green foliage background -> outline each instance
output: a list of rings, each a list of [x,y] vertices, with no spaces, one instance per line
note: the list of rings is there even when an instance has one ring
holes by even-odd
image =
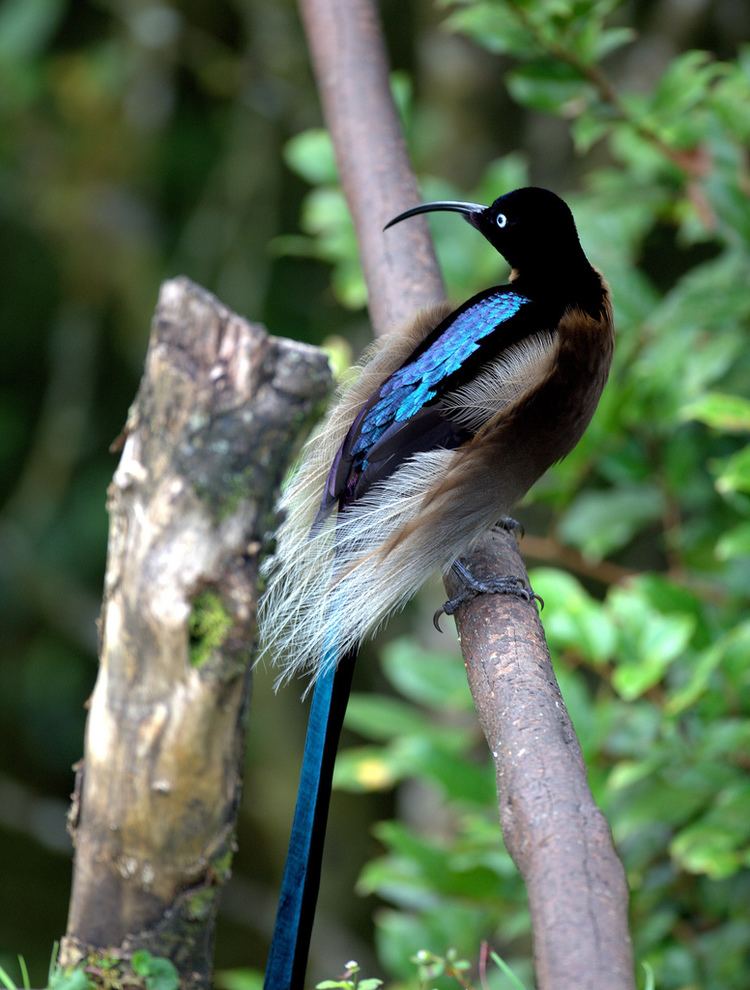
[[[750,547],[750,353],[746,344],[750,311],[750,85],[749,10],[724,2],[618,4],[612,0],[482,0],[393,3],[381,4],[396,72],[393,81],[425,196],[487,200],[528,180],[551,186],[570,199],[587,252],[611,281],[618,327],[617,364],[595,420],[579,449],[539,484],[521,512],[533,583],[547,603],[543,617],[562,687],[585,751],[592,785],[629,872],[636,956],[651,963],[659,990],[744,990],[750,978],[750,623],[746,613]],[[6,288],[1,298],[4,354],[0,414],[3,502],[0,511],[0,877],[0,962],[9,969],[18,950],[43,974],[52,940],[64,930],[70,853],[64,829],[65,800],[82,744],[83,702],[95,678],[96,616],[106,540],[105,490],[115,462],[107,452],[135,391],[156,291],[163,277],[183,271],[277,333],[325,343],[344,365],[367,339],[364,288],[327,138],[321,130],[301,34],[291,2],[235,0],[215,4],[60,0],[5,0],[0,6],[0,237]],[[442,590],[436,582],[365,656],[347,721],[351,733],[340,763],[313,971],[331,977],[353,956],[369,972],[417,987],[412,955],[420,948],[442,955],[452,946],[472,961],[487,938],[531,988],[529,928],[524,892],[498,837],[493,779],[450,634],[439,642],[428,621]],[[268,675],[258,675],[235,881],[226,896],[216,957],[220,969],[261,964],[272,917],[304,725],[295,691],[271,699]],[[503,277],[494,253],[456,219],[438,217],[433,228],[452,297],[458,299]]]

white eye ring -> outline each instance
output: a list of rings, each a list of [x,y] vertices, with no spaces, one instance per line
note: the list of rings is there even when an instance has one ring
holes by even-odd
[[[499,213],[496,217],[496,223],[499,228],[504,228],[507,223],[507,218],[505,214]]]

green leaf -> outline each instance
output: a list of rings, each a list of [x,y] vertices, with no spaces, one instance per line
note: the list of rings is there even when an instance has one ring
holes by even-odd
[[[371,739],[384,741],[414,736],[426,741],[433,741],[441,751],[458,751],[474,738],[475,733],[472,727],[440,724],[429,719],[412,705],[398,699],[382,695],[356,694],[351,697],[347,709],[346,726]]]
[[[323,129],[310,129],[291,138],[283,148],[284,159],[289,167],[312,185],[331,184],[338,183],[338,175],[332,143],[328,132]]]
[[[640,352],[631,372],[633,383],[640,388],[645,385],[658,404],[659,415],[677,416],[685,404],[699,397],[735,364],[744,347],[744,336],[738,329],[750,314],[750,294],[744,291],[743,282],[747,269],[747,256],[739,251],[727,251],[715,259],[693,267],[653,308],[648,318],[649,325],[657,329],[649,338],[647,346]]]
[[[395,105],[404,128],[408,128],[409,120],[411,114],[413,99],[413,85],[411,77],[408,72],[397,70],[390,73],[390,85],[391,91]],[[362,985],[361,982],[359,986],[361,990]]]
[[[381,791],[389,789],[406,775],[408,769],[398,751],[391,748],[359,747],[350,747],[339,753],[337,757],[334,771],[333,786],[337,789],[359,792]]]
[[[495,775],[493,766],[488,761],[477,764],[428,744],[421,740],[413,739],[408,747],[405,740],[403,752],[404,763],[411,766],[411,775],[424,777],[439,787],[448,799],[480,805],[487,805],[493,800],[495,793]]]
[[[481,803],[493,792],[493,777],[489,766],[468,761],[453,751],[455,747],[462,748],[470,737],[463,732],[429,726],[426,732],[395,736],[389,745],[382,747],[354,747],[342,751],[337,760],[334,775],[334,784],[338,788],[354,791],[374,791],[388,789],[400,780],[411,777],[420,777],[437,785],[453,799]]]
[[[214,983],[217,990],[263,990],[263,984],[264,978],[261,972],[249,969],[236,969],[232,970],[220,970],[215,973]]]
[[[419,648],[412,639],[404,637],[390,642],[383,650],[382,661],[384,672],[393,685],[409,699],[432,707],[459,710],[472,710],[473,706],[466,680],[465,671],[457,653],[440,653]]]
[[[730,760],[738,755],[747,752],[750,747],[750,720],[744,717],[731,717],[703,723],[700,727],[700,735],[696,728],[695,741],[696,751],[700,758],[708,761],[717,759]]]
[[[724,63],[725,74],[713,87],[711,95],[711,108],[726,129],[737,141],[745,143],[750,139],[750,75],[747,71],[746,63],[746,52],[743,51],[737,63]]]
[[[622,761],[612,770],[607,779],[607,788],[612,791],[620,790],[632,787],[645,778],[649,778],[660,765],[660,757],[651,760],[633,761]]]
[[[379,911],[376,917],[376,937],[378,956],[385,969],[413,985],[415,947],[420,947],[440,959],[449,947],[455,947],[460,956],[472,956],[476,954],[476,947],[487,931],[487,907],[445,900],[416,914],[389,910]],[[430,983],[428,987],[432,990],[434,984]]]
[[[743,866],[750,848],[750,785],[743,781],[721,791],[715,804],[701,820],[683,829],[676,837],[670,846],[672,854],[687,871],[694,873],[703,873],[715,879],[721,879],[732,875]]]
[[[13,60],[28,59],[39,53],[47,44],[67,7],[62,0],[5,0],[0,9],[0,57]]]
[[[742,557],[750,557],[750,522],[744,522],[730,530],[721,537],[716,545],[716,555],[719,560],[726,561]]]
[[[655,745],[659,738],[663,719],[661,710],[655,705],[645,700],[623,704],[618,698],[612,698],[607,716],[608,730],[604,744],[606,751],[621,760],[635,760],[642,761],[653,757]]]
[[[430,922],[422,915],[389,909],[378,911],[375,917],[377,954],[380,962],[387,971],[404,979],[413,979],[414,969],[411,959],[415,946],[428,944],[431,939]]]
[[[688,51],[672,60],[650,96],[649,111],[658,115],[671,123],[673,116],[687,113],[707,97],[712,83],[723,70],[708,52],[701,51]]]
[[[366,305],[368,297],[367,288],[357,255],[353,255],[350,259],[344,259],[335,267],[332,278],[332,283],[336,297],[341,304],[350,309],[355,310],[362,308]]]
[[[527,63],[512,71],[506,77],[507,86],[514,98],[520,103],[540,111],[564,115],[580,112],[590,99],[591,87],[576,70],[558,60],[546,59]]]
[[[707,690],[714,674],[733,651],[741,656],[747,656],[750,652],[750,623],[744,622],[735,627],[708,648],[700,653],[690,666],[690,674],[686,682],[682,683],[671,695],[665,707],[666,714],[678,715],[694,704]]]
[[[314,235],[326,235],[327,240],[324,245],[326,251],[332,258],[348,249],[352,243],[353,233],[350,217],[343,194],[338,188],[320,187],[311,192],[305,199],[302,216],[302,226],[307,233]]]
[[[57,969],[54,974],[50,982],[49,990],[89,990],[93,985],[86,974],[82,969],[71,969],[63,970]]]
[[[137,950],[131,956],[131,966],[134,972],[143,978],[148,990],[179,990],[180,980],[176,967],[168,958],[154,956],[146,950]]]
[[[723,495],[728,495],[738,492],[750,493],[750,444],[736,454],[720,462],[718,476],[716,482],[716,488]]]
[[[682,418],[688,420],[698,420],[716,429],[728,432],[750,432],[750,400],[739,396],[716,392],[709,392],[684,406],[681,413]]]
[[[559,650],[568,649],[594,663],[601,663],[610,658],[616,646],[617,638],[615,626],[600,603],[596,602],[573,576],[565,572],[549,568],[536,568],[530,575],[532,586],[545,602],[544,617],[544,626],[551,643]]]
[[[595,48],[595,54],[597,59],[601,59],[617,49],[633,41],[637,35],[633,28],[625,26],[620,26],[601,31],[596,39]]]
[[[432,724],[411,705],[388,696],[371,694],[367,695],[356,694],[351,696],[348,704],[345,723],[347,727],[369,738],[377,740],[385,740],[402,735],[408,734],[429,732]]]
[[[390,855],[368,864],[359,881],[359,890],[368,893],[376,892],[400,903],[415,907],[435,903],[438,895],[490,902],[497,896],[500,881],[496,872],[484,866],[468,865],[460,856],[456,858],[444,844],[428,840],[397,822],[385,822],[377,825],[374,830],[376,836],[390,850]]]
[[[664,508],[663,496],[655,486],[645,485],[624,486],[606,491],[588,491],[580,495],[562,518],[558,527],[563,541],[578,547],[590,559],[601,560],[608,554],[627,545],[638,532],[661,518]]]
[[[612,678],[613,685],[621,696],[629,701],[636,698],[660,681],[667,669],[686,649],[696,626],[695,616],[687,614],[662,614],[648,601],[646,589],[634,582],[626,587],[615,588],[607,597],[607,607],[620,629],[620,644],[617,654],[617,665]]]
[[[728,134],[715,135],[709,147],[715,164],[705,183],[705,191],[709,205],[716,218],[716,228],[721,230],[729,243],[742,244],[745,249],[750,245],[750,205],[746,194],[737,180],[738,169],[742,168],[743,152],[737,143],[733,127]]]
[[[720,663],[723,656],[723,649],[718,646],[703,652],[691,666],[691,675],[687,683],[672,695],[665,708],[668,714],[678,714],[690,706],[705,692],[711,676]]]
[[[389,855],[370,860],[363,869],[357,884],[357,892],[363,895],[374,893],[400,907],[410,909],[420,909],[435,902],[436,896],[432,883],[423,873],[403,857]]]
[[[539,46],[527,29],[521,25],[516,15],[507,7],[488,0],[488,2],[479,2],[453,13],[443,22],[443,26],[450,30],[466,34],[483,47],[494,53],[505,53],[517,56],[527,56],[539,53]]]
[[[479,202],[490,202],[497,196],[498,190],[515,189],[529,184],[529,167],[527,158],[520,153],[512,152],[500,158],[494,159],[486,166],[479,184],[472,192],[472,198]]]
[[[590,150],[593,145],[607,134],[612,126],[612,121],[605,118],[595,112],[594,108],[582,110],[573,120],[571,126],[571,131],[576,149],[579,153],[584,153]]]
[[[746,271],[747,257],[743,252],[731,250],[724,253],[715,259],[696,266],[687,273],[664,298],[664,303],[654,315],[655,319],[654,325],[660,327],[660,334],[675,332],[680,344],[680,328],[684,331],[696,330],[702,332],[702,337],[694,338],[698,347],[697,357],[701,356],[704,348],[713,341],[706,335],[707,331],[727,331],[731,340],[737,337],[744,341],[742,334],[737,333],[737,321],[750,316],[750,301],[736,280]],[[684,349],[686,339],[684,335],[681,344]],[[659,323],[664,318],[665,326]]]

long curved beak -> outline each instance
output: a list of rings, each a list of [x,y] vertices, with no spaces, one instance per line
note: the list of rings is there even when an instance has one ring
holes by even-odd
[[[386,230],[392,226],[406,219],[419,214],[439,211],[456,212],[464,215],[468,222],[475,226],[477,218],[486,208],[479,204],[454,201],[435,201],[414,207],[398,215],[389,221],[382,230]]]

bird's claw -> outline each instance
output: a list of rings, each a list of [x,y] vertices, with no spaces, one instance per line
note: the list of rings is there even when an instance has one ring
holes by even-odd
[[[465,565],[456,560],[452,568],[464,585],[462,592],[458,595],[448,600],[434,613],[433,624],[438,632],[443,632],[439,625],[440,615],[453,615],[460,606],[472,600],[480,594],[488,593],[513,595],[529,602],[533,601],[539,603],[540,610],[544,608],[544,600],[518,576],[503,576],[484,580],[475,578]]]
[[[507,532],[517,538],[523,538],[525,535],[525,529],[522,523],[510,516],[502,516],[497,520],[492,529]]]
[[[440,626],[439,622],[441,615],[452,615],[463,604],[475,597],[479,593],[466,589],[462,594],[453,598],[447,600],[441,607],[437,609],[433,616],[433,624],[437,631],[442,634],[443,631]]]

